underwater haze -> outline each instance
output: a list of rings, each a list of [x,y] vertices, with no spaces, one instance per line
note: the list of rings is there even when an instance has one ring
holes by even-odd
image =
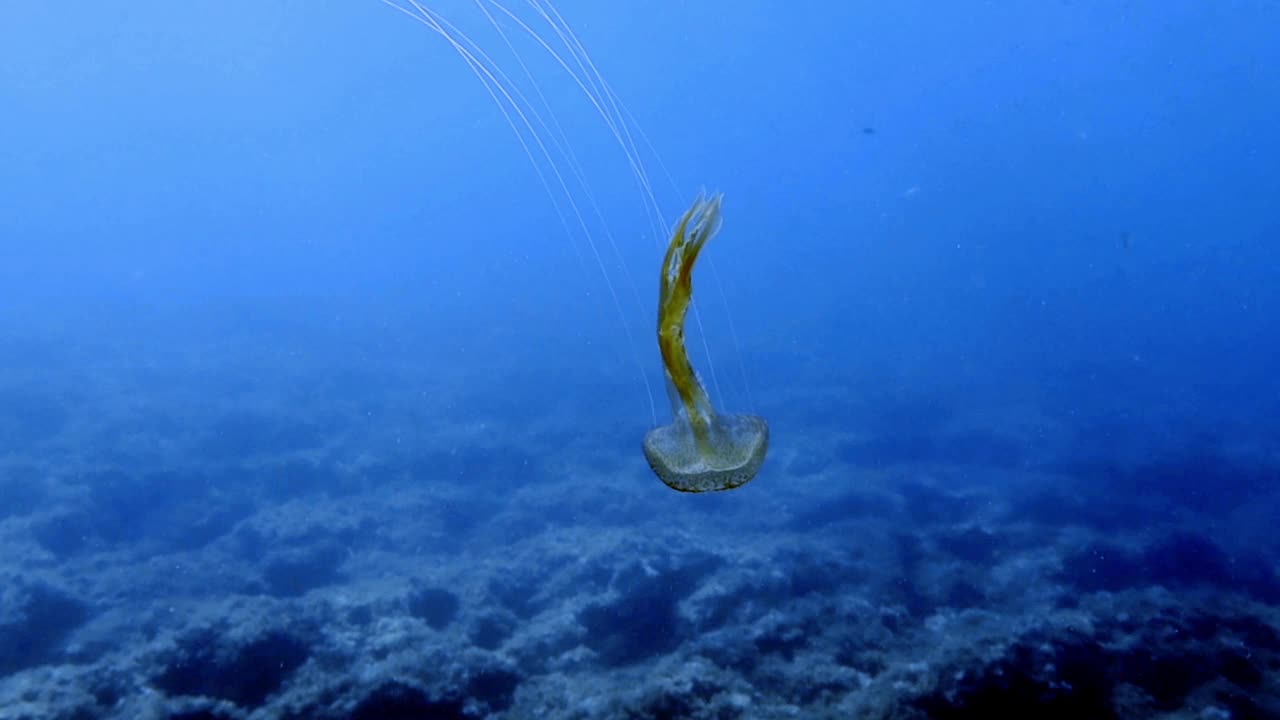
[[[1280,718],[1280,160],[1280,6],[1260,0],[994,3],[567,0],[315,0],[59,4],[18,0],[0,23],[0,720],[553,719]],[[673,227],[700,194],[723,193],[723,222],[693,269],[687,353],[719,418],[749,412],[769,422],[768,455],[754,478],[733,490],[689,494],[668,488],[641,441],[659,425],[692,442],[698,423],[669,387],[657,336],[660,271]]]

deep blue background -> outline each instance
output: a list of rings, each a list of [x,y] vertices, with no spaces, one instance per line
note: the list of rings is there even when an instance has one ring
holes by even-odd
[[[802,424],[807,408],[789,407],[792,388],[896,384],[976,405],[1004,395],[1028,398],[1061,417],[1121,415],[1183,434],[1275,438],[1280,389],[1273,372],[1280,345],[1277,319],[1280,78],[1280,8],[1269,2],[967,3],[596,2],[564,0],[558,5],[670,170],[675,186],[645,151],[668,224],[701,187],[725,191],[725,227],[708,251],[724,291],[703,267],[697,289],[726,406],[744,407],[739,357],[761,408]],[[259,328],[258,344],[298,326],[320,325],[312,351],[390,353],[437,348],[421,362],[474,362],[474,388],[515,401],[575,383],[610,387],[603,399],[640,432],[651,422],[636,357],[662,403],[650,328],[658,253],[624,157],[580,92],[544,55],[525,55],[573,145],[621,251],[615,255],[595,226],[607,270],[602,274],[579,239],[567,237],[525,154],[480,83],[439,36],[378,2],[136,2],[111,4],[10,3],[0,30],[0,319],[10,367],[35,361],[26,340],[43,336],[65,350],[126,337],[138,362],[198,337],[209,343],[231,328]],[[434,3],[521,80],[519,67],[470,2]],[[615,287],[631,339],[608,295],[604,275]],[[726,301],[740,337],[735,351],[725,313]]]

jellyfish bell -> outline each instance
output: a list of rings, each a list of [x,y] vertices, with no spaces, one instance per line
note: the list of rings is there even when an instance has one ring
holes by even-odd
[[[678,491],[696,493],[734,489],[752,480],[761,468],[767,452],[769,432],[767,422],[759,416],[743,414],[719,415],[710,429],[705,447],[698,443],[689,426],[678,422],[654,428],[647,432],[643,441],[644,455],[655,475],[669,487]]]

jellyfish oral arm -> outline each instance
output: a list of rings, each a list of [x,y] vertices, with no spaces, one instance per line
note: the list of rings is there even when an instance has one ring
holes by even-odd
[[[708,449],[710,427],[715,423],[715,414],[708,397],[689,360],[684,341],[684,325],[692,294],[692,269],[704,245],[719,229],[720,194],[707,199],[699,197],[678,222],[664,257],[660,279],[658,341],[667,380],[674,391],[672,402],[674,419],[687,421],[700,450]]]

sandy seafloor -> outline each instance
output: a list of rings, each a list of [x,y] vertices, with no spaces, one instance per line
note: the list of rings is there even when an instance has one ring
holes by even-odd
[[[1076,416],[1042,397],[959,394],[848,373],[756,373],[755,402],[773,424],[773,452],[760,478],[735,493],[697,497],[674,494],[652,477],[640,456],[634,403],[614,408],[610,397],[634,398],[634,377],[596,385],[592,375],[520,367],[522,356],[475,349],[460,363],[435,337],[333,316],[309,326],[284,313],[243,331],[251,306],[217,320],[204,319],[158,340],[144,323],[93,340],[51,323],[5,328],[0,398],[0,718],[50,719],[699,718],[1280,718],[1280,596],[1276,437],[1225,430],[1217,436],[1124,414]]]

